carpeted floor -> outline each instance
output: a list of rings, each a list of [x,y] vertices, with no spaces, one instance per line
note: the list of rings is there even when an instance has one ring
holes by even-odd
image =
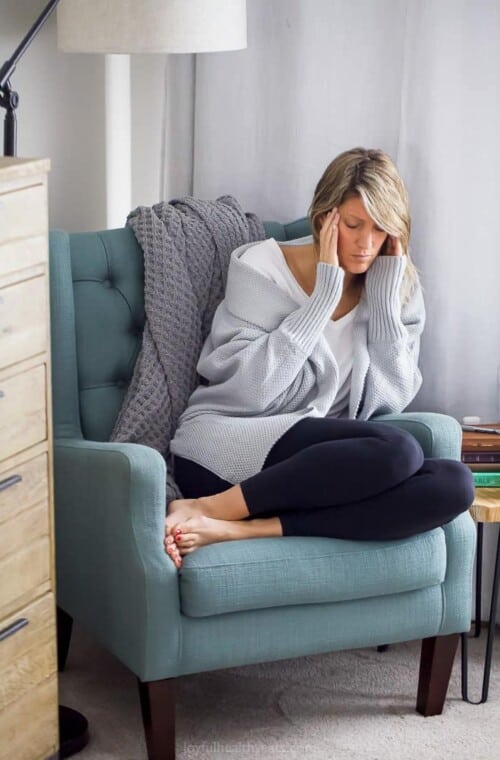
[[[415,712],[419,657],[419,642],[392,645],[384,654],[372,649],[317,655],[187,676],[178,679],[176,743],[177,760],[196,758],[211,760],[253,760],[257,757],[274,760],[459,760],[498,760],[500,756],[500,635],[497,630],[489,698],[487,703],[477,706],[462,702],[460,694],[460,654],[456,659],[444,712],[440,717],[424,718]],[[60,675],[60,702],[83,712],[89,720],[92,742],[77,756],[83,760],[146,760],[146,753],[135,677],[80,629],[75,628],[66,671]],[[480,639],[469,641],[471,695],[475,700],[480,692],[486,635],[484,630]]]

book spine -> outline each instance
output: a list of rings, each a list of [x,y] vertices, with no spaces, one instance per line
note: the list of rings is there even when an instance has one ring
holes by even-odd
[[[500,451],[478,452],[474,452],[466,451],[462,453],[462,462],[467,463],[500,463]]]
[[[497,472],[499,469],[499,463],[463,463],[473,472]]]
[[[492,472],[488,473],[480,472],[474,472],[473,475],[475,486],[480,487],[485,487],[500,488],[500,472]]]

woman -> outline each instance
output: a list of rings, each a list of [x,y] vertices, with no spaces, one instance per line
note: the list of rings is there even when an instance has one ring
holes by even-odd
[[[366,540],[400,539],[440,526],[467,509],[473,501],[473,479],[468,467],[454,460],[426,459],[414,436],[396,426],[368,420],[376,414],[401,412],[418,393],[422,380],[417,364],[425,313],[419,278],[409,256],[410,217],[406,190],[390,157],[379,150],[354,149],[341,154],[331,162],[318,182],[309,211],[313,235],[279,245],[274,238],[241,246],[232,253],[224,299],[215,312],[211,330],[201,352],[197,369],[204,382],[192,393],[171,444],[176,480],[185,498],[169,502],[164,546],[178,568],[183,556],[202,545],[218,541],[269,536],[320,536]]]

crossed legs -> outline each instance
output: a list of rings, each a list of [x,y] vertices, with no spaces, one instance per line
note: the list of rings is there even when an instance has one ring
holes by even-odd
[[[178,567],[182,556],[204,544],[218,541],[269,536],[294,535],[323,536],[364,540],[387,540],[407,537],[444,524],[469,507],[473,500],[473,484],[470,470],[458,461],[441,459],[424,459],[420,446],[409,433],[388,424],[324,418],[308,418],[296,424],[271,448],[261,472],[236,485],[231,485],[195,463],[176,457],[175,477],[183,493],[191,497],[170,502],[166,524],[165,547]]]

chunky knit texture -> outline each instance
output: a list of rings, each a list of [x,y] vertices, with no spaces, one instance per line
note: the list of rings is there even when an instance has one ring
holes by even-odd
[[[224,296],[230,255],[240,244],[266,239],[263,223],[253,213],[244,213],[238,201],[228,194],[212,201],[199,200],[189,196],[160,203],[152,207],[139,207],[129,214],[126,224],[132,228],[144,255],[145,281],[144,289],[146,317],[142,345],[132,379],[111,436],[111,440],[141,443],[155,448],[165,457],[167,464],[167,502],[183,496],[174,480],[170,443],[180,416],[186,407],[189,396],[199,383],[196,367],[202,345],[208,335],[216,307]]]
[[[246,244],[232,252],[225,297],[216,309],[210,333],[202,349],[197,368],[208,384],[199,386],[192,394],[171,444],[172,452],[202,465],[230,483],[237,483],[260,471],[273,444],[296,422],[308,416],[324,417],[336,397],[339,383],[338,365],[323,333],[326,325],[341,297],[344,272],[340,267],[321,262],[317,266],[315,288],[307,303],[299,307],[283,289],[240,259],[251,244]],[[416,395],[423,379],[417,365],[425,314],[421,288],[418,281],[403,306],[400,300],[400,290],[406,267],[406,257],[379,256],[368,270],[353,329],[353,364],[348,417],[366,420],[376,414],[401,412]]]

